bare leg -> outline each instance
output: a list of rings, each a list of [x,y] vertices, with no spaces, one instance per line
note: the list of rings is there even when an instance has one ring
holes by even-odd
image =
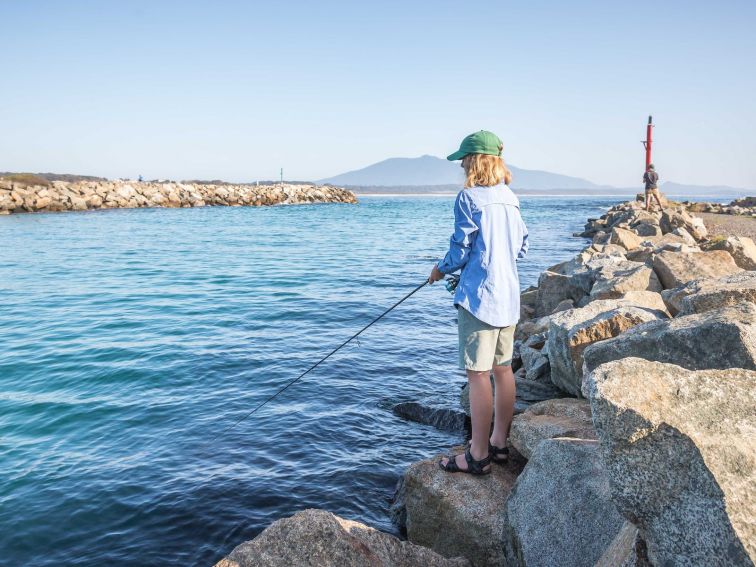
[[[488,454],[488,445],[493,409],[493,400],[490,379],[490,371],[479,371],[467,370],[472,428],[472,439],[470,451],[473,458],[477,460],[485,458]],[[467,470],[467,464],[463,455],[457,455],[456,462],[460,469]],[[446,458],[441,463],[446,464]]]
[[[506,445],[514,410],[516,386],[511,366],[494,366],[493,370],[495,382],[495,404],[494,427],[493,432],[490,438],[491,444],[502,449]]]
[[[653,194],[654,198],[658,204],[659,206],[660,211],[663,212],[664,209],[663,208],[658,191],[655,191]]]

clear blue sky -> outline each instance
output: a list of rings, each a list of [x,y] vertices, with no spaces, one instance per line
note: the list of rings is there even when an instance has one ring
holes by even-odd
[[[637,185],[643,168],[642,140],[648,113],[657,122],[655,160],[664,180],[756,188],[756,1],[586,1],[392,2],[82,1],[0,0],[0,129],[0,170],[72,172],[117,177],[220,178],[237,181],[276,177],[282,165],[289,179],[318,179],[395,156],[447,155],[468,132],[483,128],[495,131],[505,142],[505,159],[520,167],[548,170],[619,186]]]

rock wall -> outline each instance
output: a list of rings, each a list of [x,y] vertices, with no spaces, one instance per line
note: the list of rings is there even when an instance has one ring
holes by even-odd
[[[432,549],[439,555],[424,557],[409,546],[406,558],[393,555],[389,560],[405,566],[442,564],[440,557],[476,566],[538,567],[556,565],[571,567],[753,566],[756,554],[756,362],[756,245],[746,237],[710,240],[701,219],[688,213],[691,208],[672,204],[662,213],[645,212],[638,201],[618,204],[600,218],[589,220],[580,236],[592,239],[579,254],[544,271],[537,286],[523,292],[513,363],[518,391],[517,411],[510,434],[511,460],[485,477],[446,473],[437,466],[441,455],[412,464],[401,479],[390,511],[413,545]],[[238,548],[228,559],[239,564],[281,544],[269,537],[260,547]],[[325,522],[335,546],[344,537],[329,518],[321,517],[308,520],[316,527]],[[433,423],[433,413],[405,403],[408,418]],[[357,555],[360,564],[385,565],[385,556],[369,560]],[[352,564],[353,556],[333,548]],[[396,543],[382,542],[392,554]],[[307,564],[332,565],[324,560]]]
[[[447,556],[464,555],[473,565],[546,566],[603,566],[752,565],[756,554],[756,423],[756,245],[748,238],[710,239],[702,220],[689,212],[696,207],[671,204],[662,212],[645,212],[638,201],[619,204],[599,218],[589,220],[580,236],[592,239],[579,254],[544,271],[537,286],[524,291],[513,360],[520,412],[514,419],[509,439],[515,455],[528,460],[518,475],[516,468],[495,466],[495,473],[484,480],[441,472],[433,458],[410,466],[401,485],[398,517],[406,523],[408,539]],[[529,399],[536,384],[541,401]]]
[[[689,211],[694,213],[697,212],[737,215],[742,215],[756,217],[756,197],[745,197],[733,201],[725,205],[719,203],[697,202],[689,202],[685,201],[681,203]]]
[[[76,211],[117,208],[164,207],[244,206],[335,202],[340,203],[357,203],[354,193],[345,189],[329,186],[301,185],[222,185],[168,182],[94,181],[71,182],[53,181],[46,185],[27,185],[0,178],[0,214],[31,212]]]

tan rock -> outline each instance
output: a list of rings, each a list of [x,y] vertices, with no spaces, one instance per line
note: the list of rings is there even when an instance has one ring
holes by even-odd
[[[616,227],[612,229],[609,241],[612,244],[616,244],[627,250],[632,250],[640,246],[643,239],[631,230]]]
[[[571,398],[561,398],[535,403],[522,413],[515,416],[512,422],[510,434],[510,443],[526,458],[530,459],[538,444],[545,439],[558,438],[596,439],[596,435],[592,424],[590,404],[587,400]]]
[[[87,210],[87,204],[85,200],[79,197],[71,197],[70,199],[71,205],[71,209],[80,211],[83,210]]]
[[[43,196],[37,198],[35,204],[36,209],[41,210],[41,209],[45,209],[47,207],[51,204],[52,200],[49,196]]]
[[[475,566],[493,566],[506,564],[503,539],[504,521],[502,513],[510,491],[525,462],[522,457],[513,452],[508,465],[494,465],[490,475],[479,477],[463,474],[448,473],[440,469],[438,462],[442,455],[415,463],[409,467],[405,473],[399,499],[403,499],[406,516],[407,538],[413,543],[430,548],[446,557],[464,556]],[[462,451],[463,447],[457,447],[456,452]]]
[[[276,521],[254,539],[238,546],[224,559],[217,563],[215,567],[288,567],[308,565],[322,567],[390,567],[399,566],[460,567],[469,566],[469,562],[461,558],[447,559],[428,549],[409,543],[358,522],[344,519],[323,510],[308,509],[297,513],[293,516]]]
[[[89,198],[88,196],[86,203],[89,208],[99,208],[102,206],[103,202],[102,198],[97,194],[93,192]]]
[[[631,290],[632,291],[627,291],[620,296],[619,299],[626,301],[628,304],[662,312],[669,315],[669,312],[666,304],[661,294],[653,291]]]
[[[713,242],[707,248],[707,250],[725,250],[732,256],[736,264],[741,268],[747,270],[756,270],[756,245],[751,238],[745,237],[731,236],[724,240]]]
[[[697,314],[688,315],[641,324],[613,338],[590,345],[583,353],[584,366],[583,371],[586,375],[600,365],[612,361],[630,357],[641,358],[675,364],[692,370],[738,368],[756,369],[756,305],[749,303],[741,303],[730,307],[725,307]]]
[[[664,251],[654,257],[653,262],[653,267],[665,289],[671,289],[682,285],[692,280],[704,278],[719,277],[743,271],[738,267],[729,253],[723,250],[715,250],[707,252],[674,252]]]

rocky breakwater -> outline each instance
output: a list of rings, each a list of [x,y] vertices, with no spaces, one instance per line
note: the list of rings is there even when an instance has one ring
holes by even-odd
[[[589,220],[581,237],[591,239],[579,254],[542,272],[537,285],[523,292],[513,363],[518,387],[518,411],[510,431],[511,458],[485,477],[445,473],[436,464],[441,455],[412,464],[400,480],[390,514],[407,535],[407,542],[321,511],[301,513],[273,524],[253,541],[243,544],[218,565],[427,565],[611,567],[672,566],[752,566],[756,557],[756,264],[756,246],[749,238],[710,239],[702,222],[681,206],[671,206],[662,213],[647,213],[638,201],[619,204],[599,218]],[[417,404],[402,405],[399,414],[423,421],[437,413],[418,412]]]
[[[514,359],[521,411],[514,419],[510,436],[513,458],[507,466],[494,465],[494,474],[484,479],[444,473],[436,465],[438,457],[413,464],[405,474],[396,497],[396,516],[412,543],[430,547],[445,557],[465,556],[473,565],[547,566],[752,565],[756,556],[756,356],[756,249],[750,238],[710,239],[703,223],[683,206],[671,205],[663,212],[647,213],[638,201],[619,204],[599,218],[590,219],[580,236],[591,240],[579,254],[542,272],[537,286],[524,291]],[[539,395],[523,401],[521,390]]]
[[[77,211],[118,208],[232,206],[255,206],[289,204],[326,203],[356,203],[357,199],[352,192],[341,188],[329,186],[278,184],[274,185],[240,185],[166,182],[98,181],[81,181],[77,182],[55,181],[33,185],[0,178],[0,214],[31,212]]]
[[[745,197],[731,201],[729,204],[725,204],[706,202],[692,202],[684,201],[681,203],[689,212],[696,213],[696,212],[737,215],[756,217],[756,197]]]

